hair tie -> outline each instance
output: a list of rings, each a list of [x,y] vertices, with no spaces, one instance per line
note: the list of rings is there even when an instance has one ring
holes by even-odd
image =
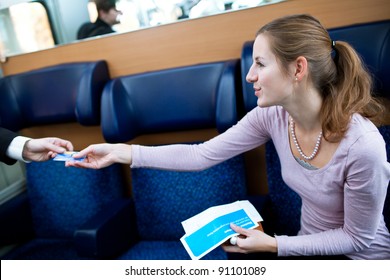
[[[338,58],[338,52],[336,48],[336,41],[333,40],[331,41],[332,53],[331,55],[333,59],[337,64]]]

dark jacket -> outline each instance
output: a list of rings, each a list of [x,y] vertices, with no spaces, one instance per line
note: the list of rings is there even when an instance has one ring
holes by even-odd
[[[94,23],[88,22],[83,24],[79,29],[77,35],[77,39],[82,39],[90,37],[102,35],[112,33],[114,32],[110,25],[98,18]]]
[[[12,164],[13,164],[17,161],[6,156],[6,153],[7,149],[12,141],[18,134],[4,128],[0,127],[0,161],[5,163],[9,165]]]

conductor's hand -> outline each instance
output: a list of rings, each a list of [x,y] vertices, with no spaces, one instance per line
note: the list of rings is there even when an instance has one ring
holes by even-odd
[[[63,153],[66,151],[73,151],[73,146],[70,141],[55,137],[47,137],[45,138],[41,138],[28,140],[25,144],[23,148],[22,155],[25,160],[32,161],[46,161],[54,157],[59,153]]]

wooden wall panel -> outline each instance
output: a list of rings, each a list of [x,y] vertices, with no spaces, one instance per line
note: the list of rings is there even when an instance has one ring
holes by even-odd
[[[315,0],[288,0],[280,3],[191,20],[125,33],[70,44],[32,53],[10,57],[2,66],[4,75],[8,75],[59,63],[78,61],[103,59],[108,61],[112,77],[193,64],[239,58],[242,45],[245,41],[254,39],[254,35],[260,26],[277,17],[295,13],[309,13],[319,18],[327,28],[342,26],[358,23],[376,21],[390,18],[390,1],[386,0]]]

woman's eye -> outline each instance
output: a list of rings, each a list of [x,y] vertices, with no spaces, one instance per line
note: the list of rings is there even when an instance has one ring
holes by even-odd
[[[257,66],[261,67],[265,67],[263,66],[265,65],[260,62],[255,63],[257,64]]]

